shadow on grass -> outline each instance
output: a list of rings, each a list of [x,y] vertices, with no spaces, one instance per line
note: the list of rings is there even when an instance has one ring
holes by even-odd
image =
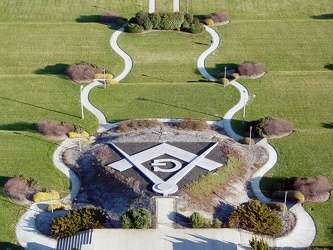
[[[333,19],[333,13],[327,13],[329,14],[324,14],[315,16],[311,16],[311,18],[316,19]]]
[[[38,69],[33,72],[36,74],[53,75],[55,75],[61,78],[66,79],[67,79],[66,75],[65,75],[67,67],[69,66],[68,64],[58,63],[59,64],[49,65],[48,65],[44,68]]]
[[[141,75],[141,76],[153,79],[160,80],[160,81],[172,83],[172,81],[170,81],[160,78],[148,75],[144,74]]]
[[[324,68],[331,70],[333,70],[333,64],[326,64]]]
[[[217,116],[213,114],[208,113],[199,111],[196,110],[183,107],[172,104],[159,101],[145,98],[137,98],[137,100],[149,102],[155,103],[168,106],[171,107],[177,108],[189,111],[196,113],[210,116],[216,118],[222,119],[222,117],[218,116]]]
[[[29,106],[36,108],[37,108],[53,112],[69,116],[77,118],[81,118],[80,116],[74,115],[67,113],[52,109],[43,107],[41,106],[36,105],[25,102],[24,102],[17,100],[12,99],[5,97],[0,96],[0,99],[6,100],[20,104],[26,105]]]
[[[12,177],[4,176],[0,176],[0,189],[3,189],[5,184],[8,180],[9,179]],[[3,194],[3,192],[0,193]]]
[[[323,128],[332,129],[333,129],[333,122],[329,123],[323,123],[321,124]]]
[[[101,23],[101,15],[82,15],[74,20],[77,22],[80,23]]]
[[[18,245],[8,242],[0,242],[0,249],[9,250],[24,250],[24,248]]]
[[[278,188],[276,187],[283,186],[285,179],[286,178],[278,177],[267,177],[263,176],[260,182],[260,188],[262,192],[266,197],[270,197],[273,192]]]
[[[4,124],[0,125],[0,130],[13,131],[25,131],[32,132],[36,131],[36,124],[34,123],[22,122],[18,122],[16,123],[8,124]]]
[[[225,69],[226,66],[226,71],[227,75],[229,75],[234,72],[237,67],[238,64],[232,63],[226,63],[224,64],[216,64],[215,67],[206,67],[207,72],[212,76],[218,79],[224,77]],[[200,74],[200,72],[197,68],[195,71],[196,74]]]

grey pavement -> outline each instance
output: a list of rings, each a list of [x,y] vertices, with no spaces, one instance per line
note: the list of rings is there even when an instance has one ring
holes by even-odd
[[[172,199],[165,198],[157,199],[157,214],[158,222],[157,229],[136,230],[132,229],[128,230],[124,229],[94,229],[92,235],[92,240],[90,245],[83,245],[81,249],[85,250],[92,249],[117,249],[121,250],[134,249],[157,250],[155,249],[168,250],[176,250],[241,249],[248,249],[250,240],[254,234],[243,230],[231,229],[173,229],[171,226],[174,219],[175,213]],[[286,247],[305,248],[310,246],[314,239],[316,232],[315,225],[311,217],[303,208],[301,204],[297,204],[290,209],[297,217],[297,223],[295,229],[287,236],[275,239],[263,237],[268,243],[270,247]],[[56,245],[56,241],[41,234],[37,229],[34,222],[37,214],[44,210],[46,203],[42,204],[33,204],[28,210],[20,219],[16,227],[16,232],[17,238],[20,244],[27,249],[39,249],[46,250],[55,249]],[[61,158],[64,149],[77,145],[77,141],[68,139],[63,142],[54,154],[53,160],[56,167],[68,176],[71,180],[72,187],[70,195],[63,200],[63,202],[70,202],[76,195],[80,186],[80,179],[64,165]],[[263,175],[273,167],[277,161],[277,154],[273,147],[265,140],[261,140],[257,144],[267,149],[269,156],[268,162],[253,175],[251,182],[251,186],[256,196],[264,203],[270,200],[263,195],[259,187],[260,181]],[[231,120],[234,114],[242,109],[245,117],[244,105],[248,102],[248,93],[245,87],[236,81],[230,83],[240,91],[240,100],[233,108],[226,113],[223,120],[216,123],[225,129],[228,135],[237,140],[241,137],[234,132],[231,127]],[[92,88],[103,84],[96,79],[94,82],[83,89],[82,94],[83,105],[96,116],[100,126],[98,131],[102,132],[117,125],[107,123],[104,115],[89,102],[89,93]],[[213,39],[213,44],[199,57],[197,65],[200,72],[206,79],[214,79],[205,68],[205,59],[218,47],[220,39],[218,35],[213,29],[206,27],[206,29],[211,35]],[[110,40],[111,47],[117,49],[125,61],[125,69],[121,75],[115,78],[118,82],[122,79],[129,73],[132,66],[132,61],[128,55],[120,49],[117,43],[117,38],[123,30],[119,30]]]

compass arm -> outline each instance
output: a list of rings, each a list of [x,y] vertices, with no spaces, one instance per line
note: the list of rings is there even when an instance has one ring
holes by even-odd
[[[176,184],[187,174],[205,157],[215,148],[218,143],[219,142],[217,142],[200,155],[199,155],[195,157],[190,161],[188,165],[187,165],[174,175],[169,179],[165,182],[172,184]]]
[[[143,174],[155,184],[162,183],[164,183],[164,180],[163,180],[154,174],[145,167],[139,162],[137,161],[132,157],[115,145],[116,144],[111,143],[112,146],[120,153],[134,166]]]

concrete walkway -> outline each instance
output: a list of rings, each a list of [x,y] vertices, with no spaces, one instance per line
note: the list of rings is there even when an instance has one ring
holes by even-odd
[[[158,229],[138,230],[108,229],[109,230],[93,230],[92,239],[92,245],[82,247],[85,249],[139,249],[152,250],[159,249],[172,250],[231,249],[243,249],[249,246],[248,242],[254,234],[242,230],[228,229],[174,229],[170,227],[174,218],[174,213],[171,200],[159,200],[160,203],[158,213],[160,217]],[[16,227],[16,232],[17,238],[20,244],[27,249],[55,249],[56,245],[56,241],[43,235],[37,230],[34,222],[36,215],[45,209],[46,204],[33,204],[30,208],[21,218]],[[290,209],[297,215],[297,224],[295,229],[288,235],[279,239],[263,238],[269,243],[270,247],[289,247],[304,248],[310,246],[314,239],[316,231],[314,223],[311,217],[305,211],[301,205],[298,204]],[[80,186],[80,182],[77,176],[66,167],[62,161],[62,154],[65,149],[70,147],[77,146],[77,141],[66,139],[54,153],[53,160],[56,167],[63,172],[71,179],[72,186],[70,195],[63,200],[64,204],[70,202],[76,195]],[[253,175],[251,182],[251,186],[256,196],[264,203],[270,200],[262,194],[259,185],[260,181],[263,175],[274,166],[277,160],[277,154],[273,147],[269,145],[266,140],[262,140],[257,144],[267,149],[269,153],[269,161]],[[235,80],[230,83],[240,91],[240,100],[232,109],[227,112],[222,121],[216,123],[225,129],[229,136],[237,140],[241,137],[234,132],[231,127],[231,120],[234,114],[243,108],[246,104],[248,100],[248,93],[246,89]],[[84,106],[96,116],[100,125],[99,130],[101,132],[117,125],[107,123],[104,115],[89,102],[89,93],[92,88],[102,85],[100,81],[95,81],[83,89],[82,97]],[[219,45],[219,37],[213,29],[206,27],[206,30],[212,35],[213,41],[212,46],[203,53],[199,58],[197,64],[200,72],[206,79],[214,79],[205,69],[205,60]],[[119,52],[125,61],[125,69],[121,75],[116,78],[119,81],[125,77],[130,71],[132,62],[129,56],[125,53]],[[110,43],[113,48],[120,48],[117,44],[117,39],[122,30],[119,31],[112,40],[111,36]]]

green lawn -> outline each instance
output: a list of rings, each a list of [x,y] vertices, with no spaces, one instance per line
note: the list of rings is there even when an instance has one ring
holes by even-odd
[[[34,133],[34,124],[40,120],[51,119],[79,124],[91,133],[97,128],[97,119],[85,111],[85,120],[81,119],[79,100],[79,85],[70,83],[62,74],[67,65],[80,61],[87,61],[105,67],[117,75],[123,70],[124,62],[110,47],[109,40],[114,30],[98,23],[100,13],[109,11],[116,12],[130,19],[140,8],[140,0],[117,1],[97,0],[70,1],[66,0],[1,0],[0,5],[0,43],[0,118],[0,138],[0,190],[8,178],[16,174],[36,177],[42,185],[56,189],[65,195],[69,192],[69,181],[52,165],[52,155],[59,142],[49,141]],[[223,70],[225,65],[231,66],[246,61],[263,61],[267,67],[269,73],[259,80],[240,80],[249,90],[251,99],[246,109],[246,121],[268,116],[280,117],[294,122],[297,133],[289,137],[271,141],[279,155],[278,164],[267,175],[262,184],[264,190],[269,191],[274,181],[287,176],[306,176],[325,175],[333,183],[333,177],[330,168],[333,156],[332,149],[333,143],[332,92],[333,24],[333,8],[331,0],[306,1],[302,0],[261,1],[247,0],[200,1],[189,0],[189,11],[197,16],[217,11],[227,11],[231,17],[231,24],[215,28],[221,37],[221,47],[206,60],[207,69],[213,75]],[[196,60],[201,53],[208,48],[210,39],[207,33],[196,35],[166,32],[156,32],[138,35],[122,34],[119,39],[119,44],[135,60],[131,74],[118,85],[92,90],[91,101],[105,113],[109,122],[133,118],[204,118],[208,120],[219,120],[237,101],[240,94],[232,87],[223,88],[203,82],[196,68]],[[315,219],[318,231],[314,246],[332,246],[333,205],[332,201],[322,204],[309,203],[304,206]],[[5,227],[0,237],[0,249],[8,247],[15,242],[15,222],[26,209],[12,204],[1,193],[0,204],[0,220]],[[232,124],[240,130],[242,113],[238,112]],[[142,0],[142,9],[148,11],[148,0]],[[186,0],[181,0],[181,10],[186,10]],[[172,8],[168,1],[161,2],[167,8]]]

